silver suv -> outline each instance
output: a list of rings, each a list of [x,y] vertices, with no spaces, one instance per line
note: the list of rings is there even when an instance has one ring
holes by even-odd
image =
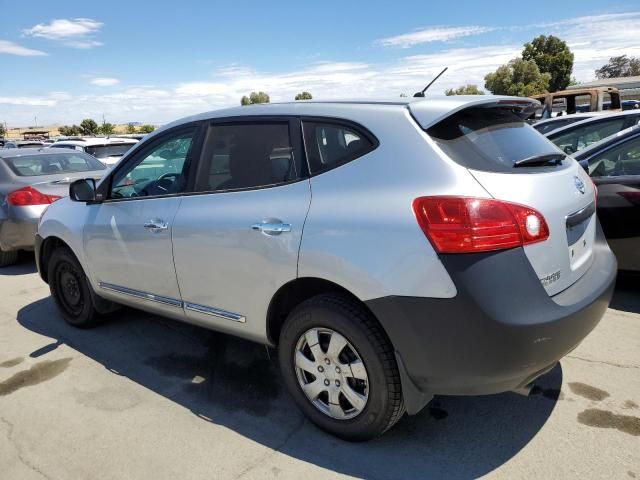
[[[595,188],[582,168],[522,120],[532,108],[530,99],[486,96],[459,97],[400,100],[389,102],[301,102],[240,107],[190,117],[164,127],[139,143],[97,184],[91,179],[72,183],[69,198],[53,203],[41,219],[36,244],[38,268],[65,320],[76,327],[89,327],[122,304],[278,347],[283,380],[296,402],[311,421],[330,433],[351,440],[365,440],[384,433],[406,412],[416,414],[437,394],[469,395],[528,390],[535,379],[548,371],[596,326],[610,302],[617,265],[595,218]]]

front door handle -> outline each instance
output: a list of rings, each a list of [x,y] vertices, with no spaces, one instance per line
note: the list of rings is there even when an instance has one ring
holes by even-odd
[[[258,231],[262,232],[263,234],[272,236],[274,235],[278,235],[284,232],[290,232],[292,228],[290,224],[279,222],[274,222],[271,221],[258,223],[252,225],[252,229]]]
[[[168,229],[168,224],[162,220],[158,219],[155,219],[148,222],[143,225],[146,230],[151,232],[153,233],[157,233]]]

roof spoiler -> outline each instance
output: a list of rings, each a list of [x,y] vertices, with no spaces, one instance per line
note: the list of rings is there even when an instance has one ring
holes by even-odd
[[[530,98],[520,97],[481,95],[466,95],[464,96],[453,96],[431,99],[427,101],[415,102],[408,103],[408,108],[413,116],[423,129],[426,129],[455,113],[465,109],[473,107],[488,108],[504,108],[510,110],[524,120],[530,118],[540,106],[539,102]]]

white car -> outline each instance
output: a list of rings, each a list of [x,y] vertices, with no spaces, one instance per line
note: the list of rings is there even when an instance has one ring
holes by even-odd
[[[107,166],[112,166],[134,145],[139,141],[136,139],[130,138],[110,137],[75,137],[72,139],[58,141],[47,148],[61,148],[81,150],[95,157],[101,162]]]

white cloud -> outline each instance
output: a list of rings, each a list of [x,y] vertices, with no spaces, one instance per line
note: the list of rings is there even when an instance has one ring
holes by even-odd
[[[573,75],[580,81],[588,81],[593,80],[595,70],[607,62],[610,57],[619,55],[640,56],[640,43],[638,39],[637,27],[640,20],[640,12],[630,12],[626,13],[578,17],[551,23],[539,27],[544,27],[543,34],[554,34],[566,41],[574,54],[574,62]]]
[[[24,47],[13,42],[4,40],[0,40],[0,54],[5,54],[21,56],[44,56],[49,55],[45,52],[41,51]]]
[[[445,26],[435,26],[399,35],[380,39],[375,42],[378,44],[384,46],[407,48],[411,47],[415,45],[433,42],[445,42],[459,38],[486,33],[496,29],[492,27],[473,26],[449,27]]]
[[[101,118],[103,113],[113,123],[136,121],[152,123],[164,123],[183,116],[224,107],[239,105],[239,99],[253,91],[263,90],[268,93],[273,101],[291,101],[296,94],[304,90],[309,91],[318,99],[352,98],[398,98],[401,92],[410,95],[422,88],[446,65],[450,69],[427,91],[427,96],[440,95],[446,89],[470,83],[483,87],[485,75],[522,53],[522,41],[513,41],[507,44],[484,45],[466,48],[448,48],[430,54],[400,55],[394,59],[378,63],[352,62],[315,62],[298,69],[272,72],[258,70],[250,65],[236,64],[222,66],[209,77],[185,79],[174,85],[158,85],[116,86],[100,94],[70,94],[55,92],[37,97],[29,97],[19,92],[13,97],[6,91],[0,101],[4,118],[15,125],[28,124],[35,114],[42,123],[77,123],[85,117]],[[526,39],[541,34],[554,34],[567,41],[575,54],[574,75],[580,81],[592,81],[595,69],[605,63],[610,56],[624,54],[640,56],[640,44],[637,40],[637,23],[640,13],[631,13],[577,18],[544,26],[536,25],[520,28],[527,29]]]
[[[90,80],[90,84],[101,87],[107,87],[114,86],[120,83],[120,80],[116,79],[117,78],[105,77],[95,77]]]
[[[99,33],[103,25],[101,22],[87,18],[74,18],[72,19],[55,19],[48,23],[38,24],[28,29],[23,30],[23,35],[57,41],[67,46],[75,48],[85,49],[103,45],[103,44],[93,38]]]

